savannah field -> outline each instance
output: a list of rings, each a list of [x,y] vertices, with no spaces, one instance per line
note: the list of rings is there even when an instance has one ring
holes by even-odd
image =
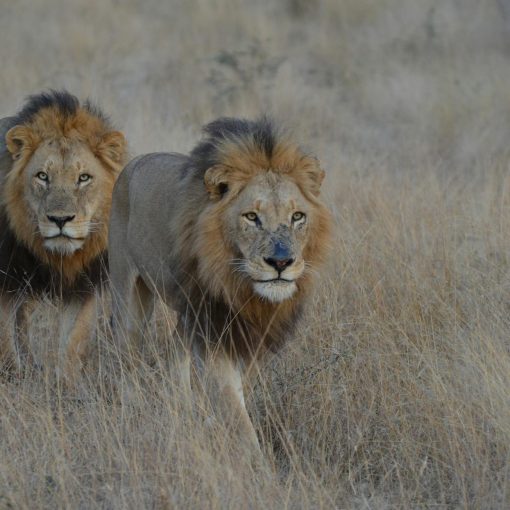
[[[50,88],[65,88],[76,95],[97,100],[129,138],[131,155],[160,150],[187,152],[200,137],[200,125],[220,115],[253,116],[266,111],[285,123],[303,145],[318,155],[327,174],[323,189],[335,219],[334,250],[303,322],[284,349],[261,365],[259,376],[247,390],[247,401],[268,465],[254,466],[235,445],[232,431],[207,420],[208,407],[191,409],[175,385],[171,368],[171,315],[161,306],[146,340],[146,362],[130,373],[114,374],[104,356],[111,348],[107,297],[90,360],[78,393],[65,392],[59,382],[58,305],[44,300],[31,313],[31,343],[45,370],[16,381],[0,381],[0,509],[79,508],[130,509],[203,508],[504,509],[510,507],[510,8],[509,0],[287,0],[278,2],[218,0],[100,0],[5,0],[0,3],[0,117],[16,112],[26,95]]]

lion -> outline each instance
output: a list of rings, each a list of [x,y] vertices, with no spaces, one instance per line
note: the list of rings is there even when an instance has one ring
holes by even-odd
[[[5,330],[1,338],[0,352],[4,366],[21,369],[34,363],[27,336],[26,305],[44,295],[63,302],[73,327],[67,332],[66,373],[70,377],[86,356],[89,340],[95,331],[96,313],[96,291],[105,281],[107,266],[106,260],[108,220],[114,183],[126,160],[126,142],[123,134],[113,129],[106,115],[88,101],[81,104],[77,98],[65,91],[52,91],[30,96],[18,114],[0,120],[0,308]]]
[[[232,118],[221,118],[203,127],[204,137],[188,156],[174,153],[155,153],[137,157],[125,167],[114,188],[109,232],[110,277],[113,300],[114,339],[123,353],[136,352],[141,348],[145,328],[152,314],[155,296],[159,296],[178,316],[176,331],[180,338],[180,373],[185,386],[190,385],[190,360],[212,402],[229,413],[247,443],[258,447],[258,440],[244,403],[243,380],[247,371],[264,353],[277,348],[294,331],[318,269],[324,264],[330,242],[331,215],[319,196],[324,174],[317,161],[284,135],[274,121],[264,117],[254,121]]]

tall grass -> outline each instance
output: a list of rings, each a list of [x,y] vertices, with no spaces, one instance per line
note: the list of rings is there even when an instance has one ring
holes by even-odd
[[[31,342],[47,369],[18,381],[0,381],[0,508],[474,508],[510,507],[510,313],[509,299],[510,207],[507,146],[510,136],[508,8],[505,1],[338,1],[262,3],[220,1],[216,2],[76,2],[57,7],[57,1],[21,1],[0,6],[0,115],[12,114],[26,94],[48,87],[66,87],[79,96],[96,96],[127,134],[133,154],[155,150],[187,151],[197,139],[200,124],[220,114],[253,115],[264,109],[284,120],[319,156],[327,173],[324,192],[335,216],[335,249],[298,333],[279,354],[265,362],[249,388],[247,401],[268,464],[255,467],[236,446],[233,432],[217,421],[205,402],[189,406],[176,385],[168,352],[172,316],[160,306],[152,330],[146,334],[146,360],[132,373],[119,373],[110,366],[111,335],[106,297],[97,340],[78,393],[65,392],[58,382],[58,305],[44,300],[32,313]]]

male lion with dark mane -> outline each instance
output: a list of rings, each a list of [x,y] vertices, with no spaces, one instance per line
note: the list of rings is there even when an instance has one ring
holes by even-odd
[[[33,362],[28,342],[25,303],[44,294],[63,300],[74,320],[72,329],[68,333],[66,371],[70,377],[86,352],[89,338],[94,333],[96,318],[95,290],[104,278],[108,222],[113,186],[126,158],[126,143],[122,133],[113,130],[106,116],[88,101],[81,105],[76,97],[66,92],[53,91],[30,96],[18,115],[0,120],[0,306],[5,330],[0,340],[0,352],[4,364],[22,366]]]
[[[280,133],[274,123],[265,118],[256,121],[222,118],[204,126],[205,137],[189,155],[158,153],[140,156],[127,165],[115,185],[109,234],[110,268],[116,341],[125,350],[139,348],[143,338],[143,328],[152,314],[154,298],[158,294],[178,315],[177,331],[181,341],[181,375],[186,386],[190,384],[190,352],[205,391],[238,423],[242,437],[257,446],[257,436],[245,408],[241,372],[264,352],[279,345],[295,327],[316,271],[324,261],[330,239],[330,213],[320,199],[320,189],[324,174],[317,161]]]

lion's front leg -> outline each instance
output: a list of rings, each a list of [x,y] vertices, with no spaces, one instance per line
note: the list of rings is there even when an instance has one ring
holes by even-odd
[[[7,372],[16,366],[15,331],[15,316],[13,312],[11,301],[3,295],[0,298],[0,372]]]
[[[90,347],[91,341],[95,334],[96,329],[98,300],[96,294],[92,294],[83,300],[74,299],[66,310],[68,329],[64,332],[64,336],[67,340],[65,352],[64,369],[64,373],[67,383],[73,386],[85,362]]]
[[[0,322],[1,326],[0,347],[0,369],[8,371],[12,369],[21,371],[30,367],[33,365],[33,359],[29,343],[28,332],[28,323],[26,305],[27,304],[24,300],[20,299],[9,298],[5,296],[0,296]]]
[[[221,350],[212,353],[208,353],[199,360],[200,367],[198,371],[205,392],[209,398],[218,417],[237,435],[242,445],[258,455],[261,451],[257,435],[246,408],[243,387],[242,371],[238,363],[227,353]]]

